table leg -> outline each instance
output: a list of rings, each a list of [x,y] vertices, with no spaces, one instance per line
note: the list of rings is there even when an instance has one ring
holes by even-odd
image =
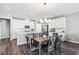
[[[41,55],[41,43],[39,41],[39,55]]]
[[[29,37],[29,41],[30,47],[30,53],[32,56],[31,45],[31,37]]]

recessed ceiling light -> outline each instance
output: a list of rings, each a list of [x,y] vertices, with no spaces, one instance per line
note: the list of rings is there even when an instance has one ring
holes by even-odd
[[[47,3],[42,3],[45,5],[47,5]]]
[[[10,14],[7,15],[10,16]]]
[[[10,6],[5,7],[8,9],[10,9]]]
[[[40,19],[40,22],[43,23],[43,21],[44,20]]]

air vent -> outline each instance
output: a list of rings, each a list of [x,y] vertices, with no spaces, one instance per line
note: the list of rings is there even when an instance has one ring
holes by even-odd
[[[25,18],[19,17],[11,17],[14,19],[21,20],[25,20]]]

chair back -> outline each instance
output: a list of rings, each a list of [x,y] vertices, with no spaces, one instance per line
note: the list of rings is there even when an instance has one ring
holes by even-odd
[[[57,33],[53,33],[53,36],[49,38],[49,42],[48,53],[51,51],[52,51],[56,52],[57,48],[59,50],[60,49],[61,41],[59,38]]]
[[[55,34],[55,37],[54,46],[59,46],[61,41],[60,40],[58,34]]]
[[[61,54],[61,40],[58,35],[57,35],[55,39],[54,46],[55,54],[59,54],[57,53]]]
[[[26,41],[25,34],[23,34],[19,33],[18,35],[17,33],[17,45],[20,45],[28,43]]]

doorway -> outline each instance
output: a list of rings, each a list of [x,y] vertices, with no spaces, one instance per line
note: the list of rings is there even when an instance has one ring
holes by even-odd
[[[10,19],[2,18],[0,18],[0,40],[5,39],[10,39]]]

